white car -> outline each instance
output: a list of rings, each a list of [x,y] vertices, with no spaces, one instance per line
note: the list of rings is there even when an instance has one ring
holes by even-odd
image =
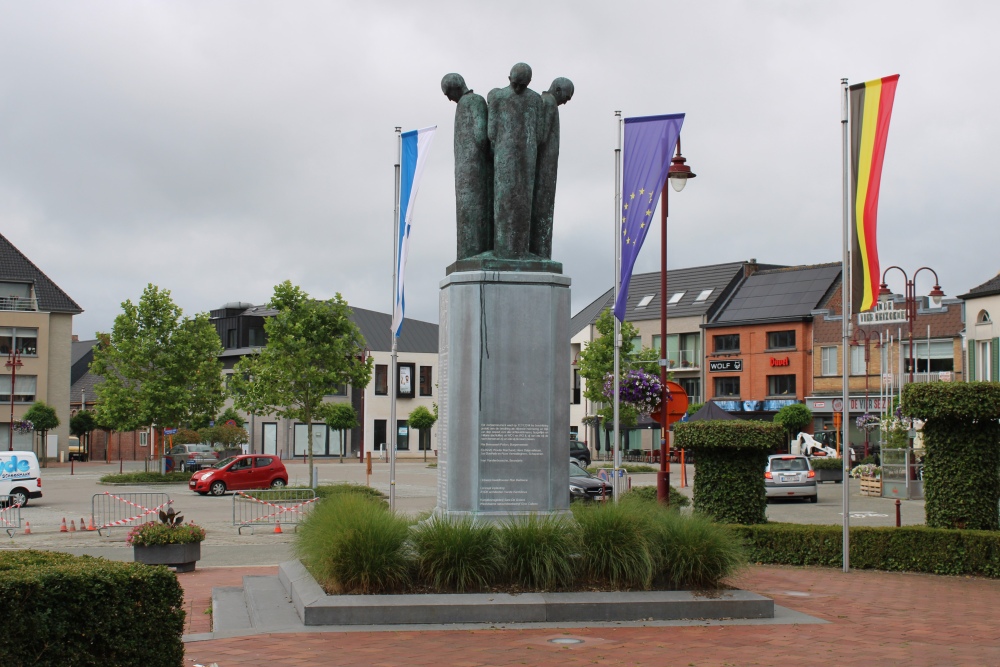
[[[770,455],[764,472],[766,495],[768,499],[779,498],[802,497],[813,503],[818,502],[818,490],[815,473],[808,458],[800,455]]]
[[[0,451],[0,496],[10,496],[10,503],[22,506],[27,506],[29,499],[42,498],[40,469],[36,455],[29,451]]]

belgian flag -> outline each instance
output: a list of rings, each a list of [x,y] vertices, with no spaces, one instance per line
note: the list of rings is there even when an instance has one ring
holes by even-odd
[[[850,86],[850,137],[852,170],[851,213],[854,232],[852,236],[852,309],[858,313],[870,310],[877,302],[881,278],[876,238],[878,202],[882,168],[894,97],[899,74]]]

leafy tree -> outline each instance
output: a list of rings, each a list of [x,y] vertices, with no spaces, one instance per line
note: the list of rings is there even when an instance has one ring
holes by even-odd
[[[606,424],[611,425],[613,421],[613,406],[604,393],[605,378],[613,373],[614,361],[614,317],[610,309],[606,309],[598,318],[594,325],[600,337],[592,341],[580,352],[578,362],[579,373],[585,380],[584,396],[594,404],[605,404],[598,412]],[[658,353],[653,348],[634,349],[632,341],[638,334],[636,327],[628,322],[623,322],[621,326],[622,343],[620,353],[620,375],[631,369],[639,369],[652,374],[659,374]],[[621,427],[635,426],[638,419],[638,412],[634,407],[622,402],[619,407]]]
[[[200,432],[194,429],[180,428],[177,432],[170,437],[170,441],[173,445],[190,444],[199,444],[205,441]]]
[[[778,411],[773,420],[784,427],[790,439],[798,432],[812,423],[813,416],[807,405],[795,403],[785,406]]]
[[[246,430],[239,426],[233,426],[225,423],[207,427],[199,430],[200,441],[207,442],[214,446],[218,445],[223,449],[233,449],[249,442],[249,436]]]
[[[148,284],[137,305],[126,299],[110,334],[100,334],[90,371],[105,378],[97,387],[97,415],[99,420],[123,432],[150,424],[166,427],[198,424],[216,414],[223,402],[222,364],[218,357],[223,348],[214,327],[204,312],[192,318],[182,316],[182,310],[170,299],[170,292]]]
[[[90,448],[90,436],[91,432],[98,428],[96,419],[93,412],[85,410],[81,410],[71,417],[69,426],[71,435],[81,438],[84,443],[84,450],[89,460]]]
[[[341,439],[341,453],[340,457],[342,463],[344,450],[346,446],[346,431],[355,428],[358,424],[358,416],[352,405],[345,403],[336,403],[331,407],[330,412],[326,419],[326,424],[331,428],[340,431]]]
[[[59,426],[60,421],[54,408],[50,406],[43,401],[36,401],[28,410],[22,418],[33,423],[35,431],[41,436],[42,460],[43,467],[47,465],[47,455],[46,438],[47,432]]]
[[[244,418],[239,413],[236,409],[231,406],[225,409],[215,420],[216,425],[223,425],[230,421],[235,422],[235,425],[242,428],[246,423]]]
[[[339,293],[332,299],[323,301],[312,299],[298,287],[287,281],[275,287],[269,307],[277,311],[276,315],[265,320],[266,346],[243,358],[236,365],[229,388],[236,408],[254,414],[275,414],[282,418],[295,419],[307,425],[309,480],[313,478],[313,420],[327,421],[336,404],[324,402],[324,397],[335,393],[346,383],[359,390],[367,386],[371,379],[374,358],[363,354],[366,344],[358,327],[351,321],[349,305]]]
[[[426,407],[419,406],[413,410],[408,418],[408,422],[409,426],[416,429],[421,432],[428,430],[433,427],[437,420],[436,414],[432,414]],[[425,448],[424,453],[424,459],[426,462],[427,452]]]

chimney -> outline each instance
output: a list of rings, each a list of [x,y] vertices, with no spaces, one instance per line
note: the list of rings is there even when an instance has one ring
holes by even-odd
[[[79,342],[79,336],[76,334],[72,334],[72,342]]]
[[[759,268],[757,262],[756,258],[752,258],[747,262],[745,262],[744,267],[744,277],[747,278],[754,274]]]

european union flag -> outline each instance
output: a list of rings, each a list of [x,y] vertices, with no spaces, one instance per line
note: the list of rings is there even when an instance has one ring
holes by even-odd
[[[653,222],[653,214],[666,179],[672,155],[678,140],[685,114],[625,118],[624,138],[622,208],[620,221],[621,245],[621,273],[620,288],[614,311],[615,317],[620,321],[624,321],[630,281],[634,265],[642,244]]]

